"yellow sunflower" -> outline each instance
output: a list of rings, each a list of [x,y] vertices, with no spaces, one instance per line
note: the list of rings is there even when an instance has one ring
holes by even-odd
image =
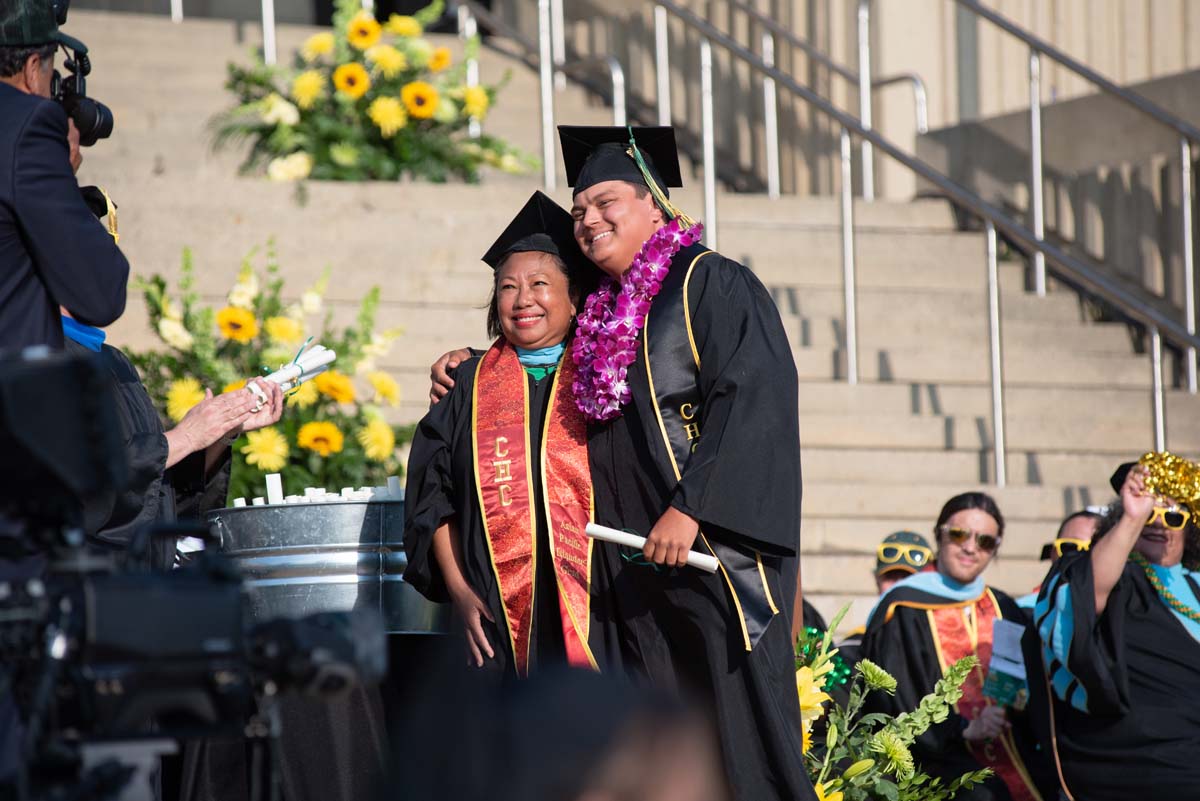
[[[313,381],[318,391],[339,403],[352,403],[355,398],[354,386],[350,377],[335,371],[327,371],[316,376]]]
[[[369,90],[371,83],[367,70],[358,61],[341,65],[334,71],[333,82],[337,91],[352,99],[359,99]]]
[[[414,81],[404,86],[401,90],[401,98],[410,116],[419,119],[427,119],[433,116],[438,106],[439,98],[437,90],[427,82],[421,81]]]
[[[286,402],[299,408],[306,409],[316,403],[319,398],[319,391],[313,381],[306,381],[287,394]]]
[[[385,372],[381,371],[374,371],[365,376],[375,392],[375,400],[382,400],[393,406],[399,405],[400,393],[399,386],[395,379]]]
[[[435,73],[440,72],[450,66],[452,62],[452,56],[448,47],[438,47],[433,51],[428,64],[430,70]]]
[[[247,379],[242,379],[226,384],[222,390],[222,394],[240,390],[245,388],[247,385]]]
[[[168,388],[166,398],[167,412],[170,419],[177,423],[195,406],[205,399],[205,393],[199,381],[195,378],[187,377],[173,382]]]
[[[251,310],[231,306],[227,306],[216,313],[217,324],[223,337],[242,343],[246,343],[252,340],[258,333],[258,324]]]
[[[363,448],[366,455],[369,459],[379,462],[385,462],[391,457],[395,449],[395,440],[393,428],[384,419],[376,417],[372,419],[357,433],[356,438]]]
[[[373,46],[379,41],[382,28],[369,11],[362,10],[352,18],[347,27],[347,39],[352,46],[360,50],[365,50]]]
[[[368,116],[380,130],[383,137],[388,138],[394,136],[397,131],[405,127],[408,116],[400,102],[394,97],[377,97],[369,106],[367,112]]]
[[[315,421],[307,423],[301,427],[297,435],[297,442],[300,447],[316,452],[323,457],[327,457],[332,453],[337,453],[342,451],[344,443],[344,436],[334,423],[326,421]]]
[[[283,469],[286,464],[290,449],[286,436],[274,427],[268,427],[247,433],[247,443],[240,450],[246,457],[246,462],[264,472],[275,472]]]
[[[464,110],[467,115],[479,119],[483,119],[486,115],[490,105],[490,100],[487,91],[481,87],[477,86],[466,87],[463,94]]]
[[[264,325],[268,338],[273,342],[283,344],[294,344],[299,342],[304,336],[303,328],[300,322],[288,316],[275,316],[265,320]]]
[[[392,78],[408,67],[408,60],[404,53],[389,44],[379,44],[372,47],[365,52],[366,59],[387,78]]]
[[[420,36],[423,31],[421,24],[413,17],[405,15],[391,14],[384,26],[388,33],[398,36],[409,38]]]
[[[315,104],[316,100],[323,96],[325,89],[325,78],[321,73],[315,70],[309,70],[298,74],[292,83],[291,94],[297,105],[301,109],[307,110]]]
[[[332,32],[320,32],[309,37],[301,47],[301,53],[305,62],[310,63],[322,56],[332,53],[334,48],[335,40]]]

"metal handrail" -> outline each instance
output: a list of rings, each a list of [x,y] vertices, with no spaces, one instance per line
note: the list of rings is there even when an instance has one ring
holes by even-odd
[[[777,21],[741,0],[723,0],[728,6],[744,14],[764,28],[761,49],[763,62],[775,67],[775,36],[780,37],[791,46],[802,51],[810,59],[824,66],[833,73],[861,89],[863,85],[860,74],[834,61],[809,42],[801,38]],[[768,181],[768,194],[773,198],[779,196],[778,153],[778,125],[775,104],[775,88],[771,79],[764,79],[765,137],[767,141]],[[928,133],[928,92],[924,81],[917,73],[903,72],[868,81],[869,93],[899,83],[910,83],[913,94],[915,127],[918,134]],[[868,119],[869,96],[865,108],[860,97],[860,119]],[[865,166],[869,157],[869,151],[863,155]]]
[[[987,224],[1002,232],[1018,245],[1040,253],[1069,281],[1110,304],[1130,320],[1145,326],[1150,334],[1156,449],[1165,447],[1165,401],[1161,366],[1163,337],[1183,348],[1200,348],[1200,338],[1184,325],[1165,314],[1151,302],[1128,289],[1097,266],[1073,255],[1040,237],[1000,209],[944,175],[923,160],[911,155],[777,68],[767,65],[747,49],[700,17],[670,0],[657,0],[656,14],[670,14],[703,36],[706,42],[719,45],[758,74],[768,77],[840,125],[845,132],[855,134],[938,188],[952,201],[977,215]],[[997,463],[996,478],[1003,479],[1004,442],[998,437],[994,449]],[[994,399],[1002,398],[1002,377],[996,368],[992,377]],[[993,432],[1003,435],[1003,416],[1001,407],[993,421]],[[992,365],[1000,365],[997,350],[998,337],[992,337]],[[847,305],[854,307],[854,287],[846,286]],[[852,273],[853,254],[844,247],[843,262],[850,261],[848,273]],[[994,239],[989,235],[989,263],[995,259]],[[712,171],[713,165],[706,159],[704,167],[706,174]],[[848,371],[847,380],[853,384],[858,377]],[[847,344],[853,342],[853,332],[847,331]],[[706,219],[707,226],[716,227],[715,219]],[[843,214],[843,228],[849,223]],[[660,53],[658,63],[666,63]],[[989,275],[994,276],[994,269],[989,266]]]
[[[1186,329],[1193,336],[1197,331],[1197,322],[1193,229],[1192,143],[1200,143],[1200,129],[1171,113],[1138,93],[1122,87],[976,0],[954,0],[960,6],[985,19],[1030,47],[1029,63],[1031,158],[1030,211],[1034,232],[1040,241],[1044,235],[1044,189],[1041,108],[1041,56],[1046,56],[1142,114],[1171,129],[1179,136],[1179,165],[1181,181],[1182,251],[1184,274],[1184,312]],[[1197,348],[1189,346],[1185,354],[1185,369],[1188,392],[1195,394],[1198,390]],[[1043,253],[1037,252],[1034,256],[1034,278],[1037,295],[1045,294],[1045,266]]]
[[[613,110],[613,126],[626,126],[627,119],[626,82],[624,70],[620,62],[614,55],[599,55],[565,62],[558,68],[563,75],[574,75],[589,72],[596,67],[604,67],[608,70],[612,86]]]

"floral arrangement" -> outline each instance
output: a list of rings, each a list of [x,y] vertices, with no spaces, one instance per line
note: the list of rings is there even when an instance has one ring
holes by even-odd
[[[246,257],[222,308],[203,305],[195,289],[191,253],[185,249],[178,288],[174,293],[159,274],[140,282],[151,324],[165,348],[129,355],[169,425],[179,422],[205,395],[206,388],[218,393],[243,388],[250,377],[266,374],[293,360],[311,340],[337,352],[334,367],[288,393],[284,414],[277,425],[246,433],[234,443],[230,496],[265,496],[265,473],[281,472],[286,487],[318,486],[337,491],[343,487],[378,486],[403,469],[397,455],[398,446],[411,439],[411,427],[395,427],[386,421],[383,409],[399,404],[399,385],[391,375],[375,366],[400,332],[373,330],[380,290],[373,288],[362,301],[354,325],[337,331],[324,304],[328,273],[293,302],[286,302],[273,248],[267,245],[263,272],[253,267],[254,252]]]
[[[804,759],[820,801],[944,801],[986,780],[992,773],[987,769],[965,774],[948,784],[923,772],[914,760],[909,746],[932,725],[946,721],[953,706],[962,697],[961,685],[979,660],[970,655],[951,665],[932,693],[923,698],[916,709],[895,717],[879,714],[861,714],[868,692],[896,693],[897,680],[882,668],[866,659],[857,662],[847,686],[846,703],[837,703],[825,692],[827,679],[835,667],[836,649],[831,649],[832,634],[849,608],[843,607],[824,634],[810,629],[797,640],[796,678],[802,717]],[[825,736],[814,745],[814,729],[822,728]]]
[[[651,305],[670,269],[671,260],[680,249],[700,240],[704,225],[697,223],[686,227],[682,217],[676,216],[672,221],[658,230],[644,243],[620,282],[607,276],[586,301],[584,309],[578,318],[577,333],[572,346],[578,373],[573,385],[578,408],[589,418],[602,421],[620,416],[621,408],[632,396],[627,380],[627,369],[636,360],[637,340]]]
[[[502,85],[474,86],[466,84],[466,59],[455,64],[449,48],[434,46],[422,36],[425,26],[440,18],[445,2],[437,0],[413,16],[393,15],[382,24],[356,0],[336,0],[332,30],[312,35],[294,55],[292,69],[270,67],[259,61],[249,68],[230,63],[226,87],[238,98],[238,106],[216,117],[217,145],[248,139],[253,142],[241,169],[245,173],[263,167],[271,181],[298,181],[308,178],[331,180],[395,180],[406,174],[438,183],[453,178],[476,182],[482,164],[517,174],[536,166],[536,162],[493,136],[470,137],[469,124],[485,119]],[[478,38],[467,43],[468,58],[478,52]]]

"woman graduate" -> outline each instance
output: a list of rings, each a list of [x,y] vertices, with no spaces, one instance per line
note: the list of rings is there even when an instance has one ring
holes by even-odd
[[[1037,747],[1027,714],[998,705],[984,693],[984,681],[992,655],[994,622],[1002,619],[1025,625],[1025,618],[1010,596],[985,584],[983,574],[1001,546],[1005,521],[991,496],[973,491],[953,497],[943,507],[935,527],[937,551],[936,572],[919,572],[901,581],[883,595],[871,615],[862,644],[862,656],[882,666],[899,680],[895,696],[873,693],[869,701],[873,711],[897,714],[915,709],[921,698],[932,690],[947,668],[964,656],[975,655],[980,663],[962,685],[963,695],[949,719],[928,729],[913,745],[913,756],[927,773],[947,783],[965,773],[988,767],[996,774],[985,783],[958,794],[959,799],[985,800],[1050,801],[1058,796],[1052,768]]]
[[[1091,801],[1143,798],[1159,801],[1190,801],[1200,796],[1200,575],[1200,531],[1195,518],[1200,501],[1200,465],[1167,453],[1149,453],[1137,465],[1123,464],[1111,480],[1120,497],[1089,550],[1063,555],[1044,583],[1034,611],[1046,673],[1053,695],[1050,733],[1068,798]]]
[[[561,664],[597,669],[612,666],[614,655],[604,628],[605,599],[600,591],[604,545],[593,545],[583,530],[592,517],[592,485],[589,471],[585,420],[577,407],[572,386],[576,367],[565,351],[583,278],[592,272],[574,242],[570,215],[537,191],[482,258],[496,273],[488,315],[489,335],[498,337],[484,356],[471,358],[456,368],[454,389],[424,417],[416,431],[408,465],[405,547],[409,562],[404,579],[432,600],[452,602],[463,624],[469,654],[474,663],[521,677],[544,665]]]

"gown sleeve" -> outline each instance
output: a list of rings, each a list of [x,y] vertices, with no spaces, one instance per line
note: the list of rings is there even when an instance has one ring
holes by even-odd
[[[701,435],[672,497],[671,505],[727,537],[780,556],[793,556],[799,549],[801,482],[797,375],[790,348],[778,311],[765,288],[748,268],[716,254],[702,257],[694,269],[687,294],[699,367],[699,387],[703,400]]]
[[[474,374],[478,358],[472,358],[450,372],[456,384],[442,401],[433,406],[417,426],[411,446],[406,473],[406,489],[404,546],[407,558],[404,580],[430,600],[444,602],[449,600],[444,580],[432,551],[433,536],[443,520],[455,513],[456,492],[453,459],[457,438],[469,432],[469,421],[463,416],[470,414]]]
[[[1045,581],[1034,610],[1034,622],[1039,636],[1045,670],[1056,697],[1083,712],[1122,715],[1129,711],[1128,676],[1123,649],[1118,646],[1124,641],[1124,610],[1129,601],[1136,577],[1130,574],[1137,567],[1129,564],[1113,589],[1103,614],[1097,615],[1094,598],[1094,582],[1090,551],[1064,557]]]

